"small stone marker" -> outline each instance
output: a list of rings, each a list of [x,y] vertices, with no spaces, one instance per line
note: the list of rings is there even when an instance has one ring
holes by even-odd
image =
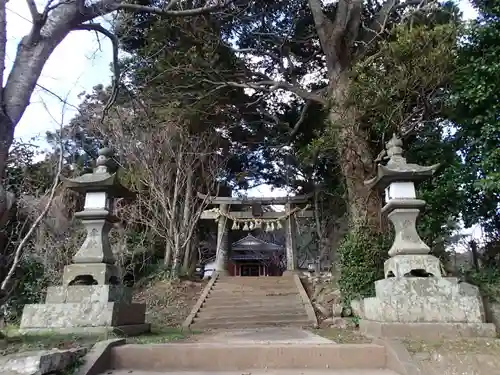
[[[60,350],[56,349],[39,351],[23,352],[0,357],[0,374],[5,375],[42,375],[51,374],[62,371],[76,363],[77,360],[85,355],[88,350],[84,348],[75,348],[77,349]]]

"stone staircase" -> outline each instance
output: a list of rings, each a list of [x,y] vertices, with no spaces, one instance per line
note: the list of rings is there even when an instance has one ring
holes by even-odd
[[[304,300],[294,275],[277,277],[232,277],[222,276],[218,277],[210,289],[208,295],[204,296],[199,309],[194,313],[194,317],[190,325],[191,329],[217,329],[248,328],[278,326],[308,326],[314,324],[307,315],[307,301]]]

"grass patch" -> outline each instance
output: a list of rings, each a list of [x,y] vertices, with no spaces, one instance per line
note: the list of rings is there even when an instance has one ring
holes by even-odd
[[[127,343],[142,344],[159,344],[163,343],[185,341],[189,339],[193,335],[200,332],[191,331],[180,328],[163,328],[159,327],[157,328],[153,328],[151,332],[143,335],[132,337],[127,338]]]
[[[342,329],[341,328],[330,328],[323,328],[311,330],[316,334],[320,336],[324,337],[333,341],[340,344],[354,344],[371,343],[372,340],[360,334],[358,330],[354,328],[346,328]]]
[[[419,353],[430,353],[434,352],[441,353],[468,354],[489,354],[500,355],[500,339],[484,338],[462,338],[454,340],[452,339],[444,340],[423,340],[405,339],[401,341],[406,347],[410,353],[414,354]]]
[[[80,348],[81,347],[91,348],[96,342],[115,337],[114,335],[82,335],[54,334],[32,335],[20,335],[10,332],[5,336],[5,344],[0,349],[0,355],[5,355],[22,352],[38,350],[46,350],[55,348],[60,349]]]
[[[79,348],[84,347],[90,349],[96,342],[114,338],[119,338],[123,337],[127,339],[127,343],[140,344],[154,344],[185,341],[198,332],[185,330],[178,328],[153,327],[151,332],[137,336],[131,337],[126,337],[122,335],[112,333],[102,334],[58,334],[54,333],[40,334],[18,334],[16,328],[10,327],[3,332],[5,336],[3,345],[0,343],[0,356],[22,352],[38,350]]]

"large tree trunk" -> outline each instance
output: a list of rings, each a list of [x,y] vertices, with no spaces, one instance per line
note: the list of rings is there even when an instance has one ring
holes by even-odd
[[[164,262],[164,266],[167,268],[171,266],[172,260],[173,251],[173,247],[170,239],[166,239],[165,250]]]
[[[14,131],[14,125],[7,115],[0,110],[0,224],[2,228],[6,221],[4,219],[10,210],[13,204],[9,204],[9,194],[6,190],[2,180],[5,178],[6,166],[7,168],[8,153],[13,141]]]
[[[335,80],[334,88],[331,92],[330,101],[335,104],[330,109],[329,117],[336,139],[339,163],[345,181],[349,215],[349,224],[351,228],[367,227],[379,232],[382,228],[381,215],[381,197],[379,193],[366,187],[364,182],[373,176],[374,168],[374,158],[371,151],[369,140],[369,132],[359,122],[356,109],[348,104],[346,97],[349,87],[349,79],[348,72],[344,71]]]

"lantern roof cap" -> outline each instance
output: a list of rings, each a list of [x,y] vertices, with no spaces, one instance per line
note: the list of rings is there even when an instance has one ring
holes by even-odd
[[[134,195],[127,188],[121,185],[117,175],[118,165],[114,157],[114,151],[108,147],[103,147],[98,152],[98,157],[96,160],[96,166],[93,170],[93,172],[84,174],[75,178],[69,178],[61,177],[61,180],[67,188],[81,193],[92,192],[106,192],[115,197],[126,197]]]
[[[364,182],[368,187],[373,188],[377,187],[383,189],[393,182],[415,182],[427,179],[433,175],[441,165],[439,163],[431,166],[422,166],[417,164],[407,163],[406,159],[403,155],[403,141],[394,133],[392,137],[386,144],[386,149],[388,160],[387,165],[377,164],[377,173],[375,177]]]

